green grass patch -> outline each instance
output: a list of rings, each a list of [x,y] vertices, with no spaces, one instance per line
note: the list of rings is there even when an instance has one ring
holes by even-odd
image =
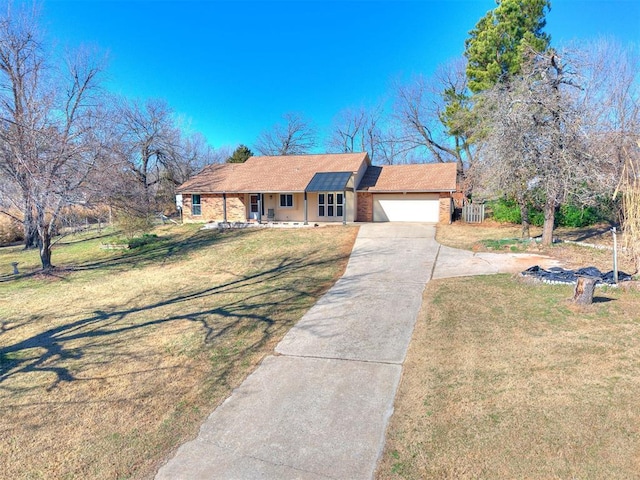
[[[510,238],[512,239],[486,239],[479,241],[485,248],[489,250],[508,251],[513,251],[511,252],[526,250],[530,242],[526,240],[516,239]]]

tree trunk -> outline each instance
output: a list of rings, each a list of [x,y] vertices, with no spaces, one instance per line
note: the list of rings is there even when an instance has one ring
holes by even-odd
[[[544,208],[544,221],[542,239],[542,245],[551,245],[553,242],[553,235],[555,219],[555,204],[551,201],[547,201]]]
[[[41,239],[40,240],[40,246],[39,250],[42,267],[43,271],[48,271],[54,268],[51,262],[51,238],[50,234],[46,231],[44,231]]]
[[[25,199],[24,210],[23,226],[24,232],[24,248],[27,249],[34,248],[39,246],[38,239],[37,225],[34,218],[33,213],[31,202],[27,199]]]
[[[524,239],[530,238],[530,227],[529,212],[528,205],[524,202],[519,202],[520,211],[521,215],[522,237]]]
[[[594,291],[599,278],[595,277],[589,277],[585,276],[583,277],[579,277],[574,291],[573,301],[578,304],[583,305],[587,305],[592,304]]]
[[[36,227],[32,222],[28,222],[30,223],[25,224],[24,231],[25,229],[24,235],[25,233],[24,244],[24,248],[27,249],[35,248],[39,246],[39,240]]]

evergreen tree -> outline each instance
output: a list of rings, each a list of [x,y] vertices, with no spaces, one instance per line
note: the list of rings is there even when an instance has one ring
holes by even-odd
[[[465,56],[468,60],[467,75],[469,82],[469,89],[474,93],[486,90],[500,81],[520,72],[526,48],[530,48],[538,52],[546,51],[550,43],[550,36],[542,31],[546,24],[545,15],[551,8],[550,0],[497,0],[498,6],[481,18],[465,43]]]
[[[231,156],[227,158],[226,163],[243,163],[250,157],[254,155],[252,151],[246,146],[241,144],[235,150]]]

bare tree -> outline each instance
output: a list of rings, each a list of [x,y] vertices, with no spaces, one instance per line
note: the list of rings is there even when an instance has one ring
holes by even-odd
[[[608,173],[615,181],[614,199],[620,197],[622,201],[621,217],[626,247],[634,259],[636,271],[640,271],[640,52],[637,47],[628,46],[624,47],[614,41],[601,39],[581,50],[581,59],[589,89],[588,93],[589,107],[595,116],[600,127],[591,144],[592,150],[609,159],[609,164],[603,173]],[[615,75],[610,71],[615,65]]]
[[[113,113],[117,128],[117,132],[114,153],[119,158],[121,166],[119,173],[118,186],[113,189],[112,201],[120,208],[145,217],[167,209],[172,205],[176,186],[182,183],[206,165],[216,161],[216,154],[201,134],[189,132],[178,120],[165,100],[151,99],[144,102],[133,100],[120,99],[115,101],[117,107]]]
[[[13,10],[10,5],[5,16],[0,17],[0,71],[2,86],[0,101],[0,167],[21,191],[26,236],[31,237],[36,232],[43,270],[51,269],[51,248],[59,217],[64,207],[83,200],[85,182],[103,152],[105,136],[101,135],[101,126],[104,122],[103,111],[99,107],[99,98],[95,96],[101,66],[85,51],[65,59],[65,70],[59,70],[49,63],[41,43],[37,20],[37,11],[26,9]]]
[[[119,131],[117,151],[121,158],[125,171],[133,175],[136,181],[129,184],[136,189],[126,192],[126,198],[137,198],[127,206],[134,207],[144,214],[148,214],[155,209],[155,194],[160,183],[167,177],[172,177],[179,172],[180,142],[180,130],[174,125],[173,112],[164,100],[152,99],[145,102],[121,100],[116,110]]]
[[[0,18],[0,61],[2,101],[2,130],[0,168],[4,173],[8,182],[13,182],[18,188],[21,197],[18,201],[23,217],[25,248],[35,247],[37,243],[37,230],[34,217],[33,199],[30,194],[30,173],[28,167],[33,150],[33,145],[28,145],[27,140],[35,127],[36,118],[35,105],[41,101],[38,90],[38,80],[44,61],[35,19],[37,15],[35,7],[31,10],[23,9],[12,11],[11,6],[7,5],[7,13]]]
[[[407,151],[417,151],[437,162],[456,162],[461,177],[465,167],[473,162],[473,151],[471,141],[471,124],[468,118],[470,106],[466,82],[465,65],[461,60],[450,64],[442,69],[432,78],[416,77],[408,85],[399,85],[396,89],[396,100],[394,108],[394,117],[399,127],[399,136],[396,140]]]
[[[545,53],[532,52],[528,62],[524,65],[522,74],[482,94],[480,104],[486,132],[485,143],[475,165],[476,180],[482,178],[497,191],[516,197],[523,208],[530,203],[541,205],[544,213],[543,244],[552,244],[556,208],[562,203],[571,200],[582,203],[590,202],[607,185],[599,173],[606,171],[606,159],[590,150],[590,138],[597,129],[587,108],[577,73],[565,57],[550,51]]]
[[[316,132],[313,126],[305,119],[298,114],[294,113],[288,113],[283,116],[285,123],[276,125],[269,131],[265,131],[261,133],[253,148],[262,155],[272,156],[279,155],[299,155],[309,153],[317,145],[316,136]]]
[[[348,108],[340,112],[334,120],[331,134],[327,142],[327,147],[329,151],[338,152],[368,152],[370,160],[373,162],[377,161],[379,156],[383,158],[381,145],[384,141],[384,135],[380,126],[382,122],[382,108],[380,106],[370,109],[362,107],[356,109]]]
[[[347,153],[361,151],[361,146],[364,140],[358,141],[363,138],[364,125],[366,120],[366,112],[364,108],[355,109],[350,108],[342,110],[334,120],[331,134],[327,142],[327,146],[330,151],[343,153]]]

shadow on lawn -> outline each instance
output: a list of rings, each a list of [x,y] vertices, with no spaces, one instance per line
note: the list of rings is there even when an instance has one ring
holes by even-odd
[[[590,239],[602,236],[611,232],[611,227],[614,225],[608,226],[604,226],[601,225],[597,226],[578,229],[575,234],[573,239],[574,241],[583,242]]]
[[[78,347],[66,346],[83,339],[102,339],[98,343],[99,348],[103,348],[110,338],[115,342],[124,340],[112,338],[119,335],[174,321],[188,320],[199,324],[204,332],[205,343],[229,333],[246,321],[266,327],[260,341],[251,344],[247,349],[253,349],[269,340],[269,329],[276,322],[270,315],[276,309],[280,314],[288,309],[294,310],[299,308],[299,300],[308,297],[318,297],[327,287],[305,275],[308,269],[344,260],[347,256],[336,256],[319,260],[309,260],[305,258],[285,258],[276,266],[239,279],[140,307],[107,311],[97,310],[85,318],[47,330],[14,344],[0,348],[0,384],[10,378],[24,373],[43,372],[55,373],[56,378],[48,389],[52,389],[62,382],[70,382],[76,380],[71,370],[64,366],[55,365],[61,360],[83,358],[93,345]],[[229,303],[202,309],[194,309],[165,317],[152,315],[155,309],[229,293],[240,295],[239,299]],[[139,321],[128,316],[141,312],[149,312],[151,319]],[[217,325],[211,322],[212,316],[221,316],[229,320]],[[203,238],[197,245],[204,246],[215,242]],[[276,281],[287,275],[292,277],[283,284]],[[162,250],[162,255],[166,255],[166,250]]]
[[[225,243],[256,232],[247,230],[228,230],[222,231],[200,230],[186,237],[175,234],[171,234],[164,237],[159,237],[157,241],[139,248],[124,250],[121,256],[109,258],[102,260],[82,263],[74,266],[72,270],[87,270],[107,268],[132,267],[137,267],[181,257],[195,251],[218,244]]]
[[[102,269],[109,269],[118,270],[141,267],[153,263],[170,261],[200,249],[227,242],[257,232],[252,230],[227,230],[223,231],[199,230],[188,236],[177,234],[170,234],[160,237],[155,242],[135,249],[114,251],[114,255],[108,258],[63,266],[61,265],[47,273],[37,270],[16,275],[0,274],[0,283],[14,281],[41,276],[50,277],[51,279],[64,278],[64,274],[69,272]],[[54,250],[52,263],[56,263]]]
[[[595,296],[594,296],[592,300],[593,303],[607,303],[615,301],[615,299],[607,297]]]

